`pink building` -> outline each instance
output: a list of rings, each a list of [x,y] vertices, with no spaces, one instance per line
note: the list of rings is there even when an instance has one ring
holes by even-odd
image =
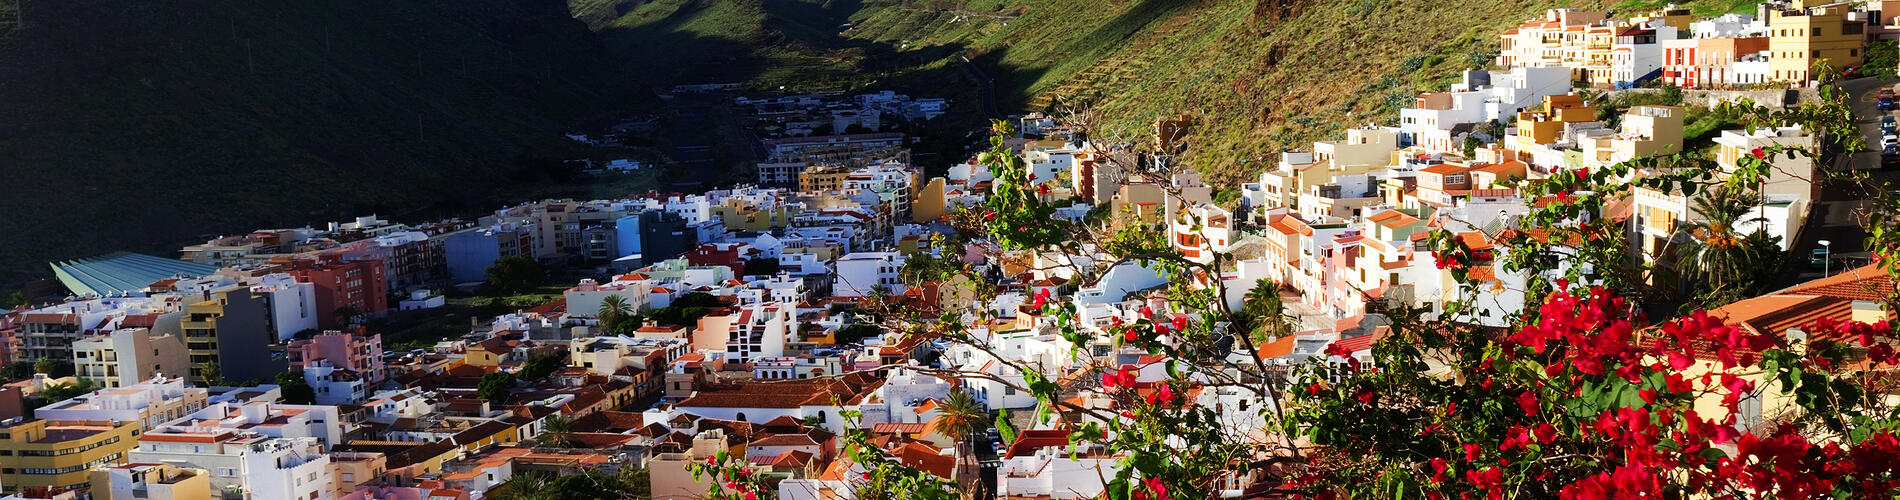
[[[382,346],[380,334],[368,334],[361,332],[346,332],[330,330],[305,340],[295,340],[288,345],[286,351],[290,370],[301,374],[306,366],[320,359],[326,359],[336,368],[355,372],[363,378],[366,386],[374,387],[384,380],[386,372],[381,354]]]
[[[467,500],[471,497],[468,492],[455,489],[435,487],[400,487],[369,485],[365,485],[350,493],[341,496],[336,500]]]

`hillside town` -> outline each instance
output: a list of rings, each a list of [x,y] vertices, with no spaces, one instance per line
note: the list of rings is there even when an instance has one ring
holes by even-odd
[[[951,103],[885,94],[738,97],[761,141],[756,183],[689,193],[650,191],[609,199],[542,199],[456,219],[408,223],[374,217],[213,237],[164,257],[127,252],[50,263],[67,297],[19,306],[0,316],[0,356],[12,381],[0,388],[0,499],[149,499],[470,500],[519,497],[565,477],[614,477],[630,497],[684,500],[708,493],[692,466],[732,457],[787,500],[849,499],[870,474],[844,444],[860,432],[889,459],[961,486],[977,499],[1099,499],[1123,458],[1077,438],[1076,423],[1033,418],[1046,403],[1024,389],[1038,376],[1060,380],[1066,404],[1115,413],[1122,390],[1224,412],[1221,432],[1244,437],[1276,432],[1252,410],[1282,403],[1227,385],[1169,386],[1173,365],[1109,330],[1136,321],[1181,325],[1205,315],[1162,293],[1178,282],[1158,263],[1116,258],[1094,243],[1073,252],[1013,249],[959,233],[958,218],[979,217],[999,173],[977,155],[947,166],[912,164],[906,135],[879,126],[879,118],[928,119]],[[1236,310],[1262,294],[1281,298],[1286,309],[1252,353],[1280,373],[1310,361],[1368,364],[1396,306],[1500,329],[1524,309],[1530,282],[1549,279],[1491,260],[1539,229],[1522,221],[1530,208],[1551,200],[1524,192],[1525,183],[1659,154],[1702,154],[1728,169],[1767,150],[1818,147],[1816,131],[1725,122],[1717,108],[1743,99],[1782,108],[1862,65],[1869,43],[1900,38],[1900,2],[1797,1],[1763,4],[1756,13],[1698,19],[1674,5],[1634,15],[1555,9],[1502,33],[1493,69],[1471,69],[1446,90],[1419,94],[1390,124],[1349,128],[1343,136],[1257,160],[1257,174],[1238,187],[1217,186],[1168,155],[1195,117],[1163,117],[1141,141],[1092,139],[1080,125],[1042,114],[1013,117],[1004,145],[1021,160],[1029,185],[1063,220],[1097,228],[1152,228],[1181,256],[1215,270],[1185,280]],[[1770,156],[1763,191],[1735,232],[1760,234],[1804,271],[1799,284],[1738,298],[1710,314],[1763,334],[1792,334],[1818,318],[1868,322],[1889,318],[1868,290],[1895,285],[1870,263],[1809,248],[1822,191],[1810,180],[1833,166],[1793,155]],[[1626,227],[1629,257],[1670,269],[1691,229],[1708,220],[1692,192],[1640,188],[1589,216]],[[1754,429],[1788,415],[1786,398],[1764,397],[1737,409],[1734,426]],[[1237,469],[1217,489],[1224,498],[1270,498],[1264,473]],[[1481,257],[1455,277],[1429,239],[1443,233]],[[1072,307],[1086,343],[1061,335],[1048,307]],[[930,325],[959,324],[954,340]],[[1893,154],[1891,119],[1880,145]],[[1464,310],[1445,305],[1475,295]]]

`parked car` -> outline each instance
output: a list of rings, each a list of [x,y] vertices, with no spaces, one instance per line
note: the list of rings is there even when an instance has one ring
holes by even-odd
[[[1880,127],[1883,134],[1895,132],[1897,128],[1895,118],[1891,115],[1882,116]]]
[[[1861,73],[1861,65],[1854,65],[1846,68],[1841,71],[1841,76],[1844,78],[1857,78],[1863,76]]]
[[[1830,258],[1829,251],[1823,248],[1812,249],[1809,264],[1810,268],[1815,269],[1822,269],[1828,265],[1828,259]]]

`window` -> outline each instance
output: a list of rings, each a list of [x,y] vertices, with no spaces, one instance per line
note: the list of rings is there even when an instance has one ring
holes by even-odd
[[[1811,30],[1811,36],[1822,36],[1822,28],[1818,27],[1812,27]]]

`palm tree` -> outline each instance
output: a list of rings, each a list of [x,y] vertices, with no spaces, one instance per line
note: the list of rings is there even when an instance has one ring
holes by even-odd
[[[956,389],[951,392],[941,406],[937,424],[939,431],[953,438],[958,458],[959,478],[969,486],[977,478],[974,451],[970,438],[988,419],[988,412],[978,400],[966,390]]]
[[[607,295],[602,301],[597,312],[597,316],[604,332],[617,332],[620,323],[632,317],[635,311],[633,307],[622,295]]]
[[[1245,327],[1237,330],[1255,332],[1254,338],[1258,342],[1264,342],[1270,337],[1276,338],[1285,336],[1297,329],[1297,320],[1288,316],[1280,293],[1281,285],[1270,279],[1261,279],[1256,282],[1255,287],[1246,294],[1241,313],[1236,317],[1244,321],[1238,321],[1236,326]]]
[[[1760,216],[1750,217],[1750,210],[1762,203],[1759,195],[1728,189],[1716,189],[1696,198],[1692,207],[1703,219],[1685,224],[1679,229],[1684,235],[1676,254],[1678,268],[1684,277],[1699,278],[1705,295],[1738,297],[1757,286],[1764,273],[1773,271],[1761,269],[1776,262],[1779,253],[1778,238],[1767,234],[1759,227],[1751,234],[1744,234],[1737,225],[1762,221]]]
[[[581,442],[577,439],[572,430],[570,420],[564,416],[558,414],[549,417],[545,423],[542,432],[539,437],[540,445],[548,447],[561,448],[571,448],[580,446]]]
[[[353,324],[362,317],[362,312],[354,306],[350,305],[345,305],[335,309],[333,313],[338,322],[345,325]]]

